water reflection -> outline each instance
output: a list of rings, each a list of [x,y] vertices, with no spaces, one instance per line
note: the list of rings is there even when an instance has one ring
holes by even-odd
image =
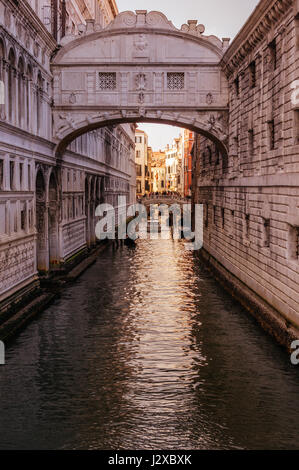
[[[14,448],[141,449],[298,448],[299,423],[299,378],[297,369],[290,365],[287,355],[266,336],[253,321],[214,281],[200,264],[195,254],[184,250],[184,242],[171,240],[147,241],[139,241],[135,250],[123,248],[115,252],[108,251],[44,313],[24,330],[7,350],[7,365],[0,369],[1,436],[0,445],[2,449]]]

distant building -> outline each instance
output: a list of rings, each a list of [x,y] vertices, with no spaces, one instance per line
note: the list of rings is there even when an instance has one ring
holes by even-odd
[[[136,129],[135,134],[135,153],[136,175],[136,195],[139,196],[143,195],[147,192],[149,192],[149,185],[148,162],[148,137],[146,133],[140,129]]]
[[[181,137],[173,139],[172,146],[167,146],[165,151],[166,157],[166,189],[170,191],[181,192],[181,176],[182,156],[182,152]]]
[[[166,190],[166,168],[165,163],[166,157],[165,152],[160,151],[156,152],[152,152],[151,171],[151,192],[158,192],[160,193]]]
[[[187,129],[182,129],[182,137],[183,157],[184,179],[184,196],[191,196],[192,182],[192,155],[191,153],[194,142],[194,132]]]

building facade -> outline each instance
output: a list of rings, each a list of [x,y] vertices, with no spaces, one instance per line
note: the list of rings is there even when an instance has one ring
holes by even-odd
[[[38,273],[59,269],[95,243],[95,207],[100,202],[115,203],[118,194],[126,195],[128,203],[135,201],[135,172],[134,141],[135,125],[129,124],[92,131],[75,139],[60,158],[56,157],[52,126],[53,86],[50,59],[62,34],[60,20],[53,18],[56,6],[65,8],[66,28],[80,28],[80,23],[86,22],[95,12],[92,8],[99,7],[96,14],[101,20],[101,27],[117,15],[117,10],[113,11],[114,1],[98,2],[83,2],[57,2],[0,0],[0,79],[4,86],[4,103],[0,106],[0,311],[4,310],[33,290],[38,284]],[[50,24],[45,16],[49,6],[52,13]],[[53,32],[53,20],[57,27],[57,41]]]
[[[136,174],[136,195],[139,197],[144,195],[148,193],[150,189],[150,184],[149,161],[149,156],[151,156],[151,149],[149,152],[148,141],[148,137],[146,133],[140,129],[136,129],[135,134],[135,152]]]
[[[173,139],[172,144],[167,146],[165,150],[166,160],[166,186],[167,190],[175,192],[181,192],[181,179],[182,157],[182,137]]]
[[[182,144],[183,160],[182,158],[184,184],[183,185],[183,193],[185,197],[191,196],[192,186],[192,149],[194,142],[194,132],[187,129],[182,129]]]
[[[253,312],[271,331],[280,341],[285,343],[286,334],[298,329],[299,321],[299,143],[299,100],[296,91],[299,87],[299,1],[274,1],[262,0],[223,56],[222,65],[229,82],[229,157],[224,157],[214,143],[202,137],[197,138],[195,152],[199,162],[194,191],[195,201],[204,204],[204,254],[216,271],[218,276],[228,282],[238,297],[251,303]]]
[[[151,172],[151,191],[155,193],[163,193],[166,189],[166,157],[165,152],[159,151],[152,153]]]

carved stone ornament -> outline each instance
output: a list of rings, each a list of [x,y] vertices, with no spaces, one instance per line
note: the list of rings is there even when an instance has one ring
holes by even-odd
[[[5,7],[4,20],[6,28],[10,28],[11,24],[11,13],[8,7]]]
[[[138,98],[140,104],[143,104],[145,100],[145,94],[142,92],[140,92]]]
[[[146,35],[144,34],[139,34],[137,38],[134,42],[134,47],[133,56],[137,58],[144,58],[148,57],[149,54],[148,43],[146,39]]]
[[[76,95],[75,93],[71,93],[69,97],[69,103],[71,104],[75,104],[77,100]]]
[[[30,47],[30,36],[27,32],[25,38],[25,46],[28,50]]]
[[[61,113],[63,114],[59,114],[57,119],[56,122],[56,131],[58,132],[63,128],[67,126],[74,127],[74,121],[70,113]]]
[[[213,103],[213,95],[210,93],[208,93],[206,97],[206,102],[209,106],[210,105]]]
[[[34,44],[33,52],[35,57],[38,57],[39,53],[40,46],[39,45],[36,41]]]
[[[143,73],[138,73],[136,77],[136,89],[137,91],[141,91],[146,89],[147,80],[146,79],[146,75]]]

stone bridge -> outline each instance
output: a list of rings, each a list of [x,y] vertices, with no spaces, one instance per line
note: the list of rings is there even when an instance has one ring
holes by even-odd
[[[96,128],[128,122],[148,122],[170,124],[186,128],[202,134],[216,143],[223,156],[227,156],[228,114],[228,83],[220,64],[222,58],[229,45],[229,40],[204,35],[204,26],[191,19],[178,30],[161,12],[138,10],[120,13],[110,25],[102,30],[92,20],[88,20],[86,29],[81,36],[66,36],[63,41],[63,46],[52,60],[52,69],[54,77],[54,104],[53,108],[54,136],[57,145],[56,152],[59,157],[71,141],[80,135]]]
[[[149,197],[144,197],[140,198],[138,202],[142,204],[147,207],[151,205],[167,205],[169,206],[173,204],[177,204],[181,205],[191,203],[191,200],[186,199],[178,196],[172,195],[159,195],[155,196]]]

